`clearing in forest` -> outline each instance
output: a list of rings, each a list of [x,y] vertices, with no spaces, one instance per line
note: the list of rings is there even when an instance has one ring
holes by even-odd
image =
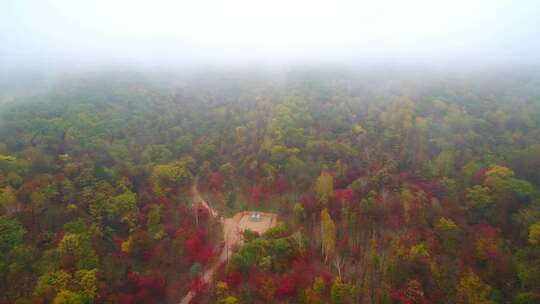
[[[236,214],[233,217],[227,218],[220,217],[220,221],[223,227],[224,245],[217,259],[202,275],[201,280],[204,283],[209,283],[218,267],[222,263],[227,262],[231,255],[234,247],[243,243],[242,233],[248,229],[261,235],[277,224],[277,214],[253,211],[244,211]],[[211,216],[215,218],[220,214],[214,209],[203,199],[198,190],[198,178],[196,178],[192,187],[193,199],[194,203],[200,203],[210,210]],[[191,290],[180,302],[180,304],[189,304],[195,295]]]

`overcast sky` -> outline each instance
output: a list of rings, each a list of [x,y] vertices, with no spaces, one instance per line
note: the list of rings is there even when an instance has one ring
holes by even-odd
[[[540,0],[451,0],[447,1],[427,0],[323,0],[207,0],[177,1],[155,0],[150,1],[122,0],[0,0],[0,66],[31,65],[137,63],[149,65],[172,64],[257,63],[407,63],[506,63],[523,62],[538,63],[540,59]]]

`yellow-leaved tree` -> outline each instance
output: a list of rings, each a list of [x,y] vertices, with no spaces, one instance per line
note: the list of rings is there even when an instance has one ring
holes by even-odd
[[[336,232],[336,227],[334,222],[331,217],[326,208],[321,211],[321,228],[322,248],[322,252],[325,258],[326,263],[329,258],[333,256],[335,250]]]
[[[325,207],[327,204],[333,192],[333,177],[329,171],[323,171],[316,181],[315,187],[315,191],[317,199],[321,206]]]
[[[159,195],[164,195],[168,189],[175,187],[175,186],[188,183],[193,177],[189,167],[193,164],[193,159],[188,158],[173,163],[157,165],[153,167],[150,179],[150,182],[152,186],[152,190]]]

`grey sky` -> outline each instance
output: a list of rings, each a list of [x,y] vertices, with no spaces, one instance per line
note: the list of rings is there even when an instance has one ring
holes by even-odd
[[[425,63],[440,62],[487,63],[540,62],[540,0],[458,0],[448,1],[426,0],[379,0],[375,1],[349,0],[271,0],[267,1],[247,0],[138,1],[134,0],[0,0],[0,67],[37,64],[80,64],[137,63],[153,65],[197,63],[316,63],[320,62],[343,63]]]

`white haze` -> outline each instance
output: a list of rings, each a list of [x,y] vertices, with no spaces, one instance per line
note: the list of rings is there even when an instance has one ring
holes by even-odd
[[[538,0],[458,0],[448,1],[426,0],[375,0],[371,1],[351,0],[210,0],[174,1],[158,0],[148,1],[126,0],[0,0],[0,69],[15,68],[73,66],[93,66],[113,64],[155,66],[262,64],[267,65],[308,64],[372,64],[433,65],[452,66],[456,64],[473,65],[488,65],[537,64],[540,60],[540,4]]]

